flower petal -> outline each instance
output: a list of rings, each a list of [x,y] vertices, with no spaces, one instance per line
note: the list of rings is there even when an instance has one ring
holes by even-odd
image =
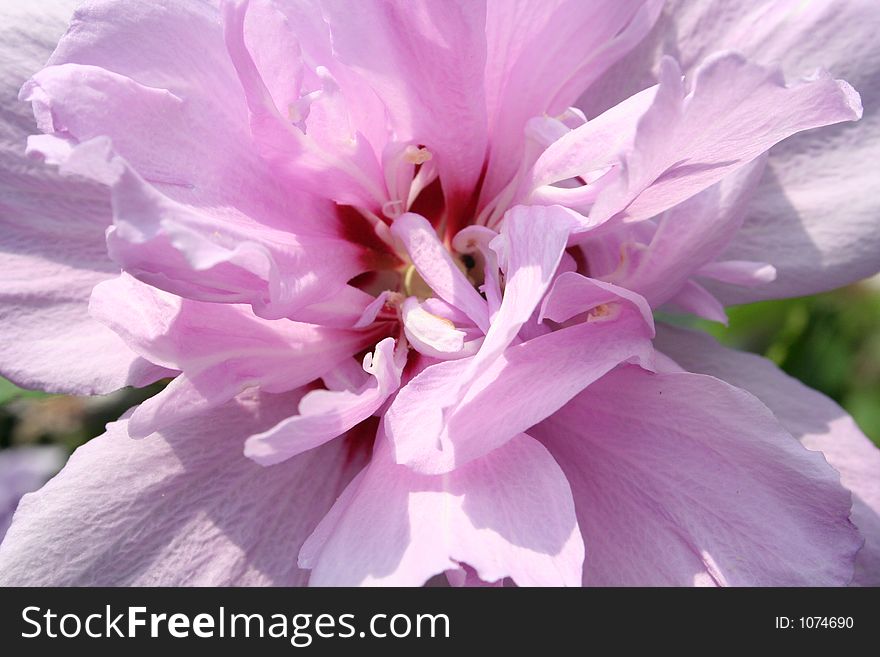
[[[258,223],[251,217],[232,211],[201,210],[166,197],[140,177],[125,160],[115,154],[107,138],[97,137],[74,148],[60,167],[62,173],[90,177],[112,186],[114,226],[106,235],[110,256],[125,269],[147,283],[180,295],[203,301],[251,304],[260,315],[272,319],[295,315],[298,310],[321,302],[355,275],[371,268],[373,264],[365,249],[344,239],[339,229],[335,235],[316,232],[290,232]],[[330,226],[337,224],[332,215],[324,215]],[[296,276],[284,276],[286,271],[301,272]]]
[[[785,586],[846,584],[852,575],[852,564],[861,541],[848,519],[850,501],[836,474],[820,455],[804,449],[779,424],[773,416],[754,396],[711,377],[687,373],[654,374],[630,366],[609,374],[539,426],[529,430],[554,454],[570,481],[588,556],[584,569],[585,585],[691,585],[696,584]]]
[[[22,97],[32,101],[41,129],[56,138],[32,138],[30,149],[60,163],[62,172],[94,178],[113,187],[114,228],[109,237],[110,255],[123,267],[152,284],[202,300],[251,303],[261,313],[274,319],[323,300],[323,296],[343,287],[349,278],[370,268],[368,251],[346,237],[351,230],[330,203],[278,184],[255,151],[248,129],[245,101],[222,43],[215,10],[209,6],[132,2],[125,13],[138,21],[136,39],[129,23],[114,19],[113,3],[91,5],[80,10],[47,67],[35,75],[22,90]],[[191,55],[167,62],[168,47],[146,52],[155,33],[165,38],[180,31],[195,30],[204,41],[202,55],[212,62],[210,75]],[[311,272],[297,277],[282,277],[278,268]],[[180,35],[181,41],[194,48],[193,39]],[[68,150],[62,156],[59,139]],[[323,251],[323,258],[308,255]]]
[[[118,0],[99,0],[80,7],[50,60],[51,67],[38,74],[37,83],[52,101],[52,113],[70,127],[71,135],[82,142],[101,134],[112,138],[116,152],[142,176],[174,200],[198,208],[232,207],[267,224],[290,219],[289,207],[298,197],[276,184],[254,149],[249,132],[245,99],[223,43],[218,9],[210,3],[182,3],[171,0],[130,0],[121,14]],[[149,103],[146,89],[177,101],[157,104]],[[86,77],[70,75],[77,71],[90,71]]]
[[[560,206],[516,206],[506,213],[500,234],[491,244],[497,255],[506,279],[505,289],[501,304],[492,321],[481,349],[473,360],[470,371],[474,373],[489,363],[508,347],[531,316],[546,292],[561,261],[569,237],[577,222],[572,212]]]
[[[821,451],[831,465],[839,471],[843,485],[853,492],[852,520],[867,541],[856,559],[855,583],[867,586],[880,586],[880,451],[861,431],[850,416],[833,401],[782,372],[771,361],[752,354],[743,353],[722,347],[711,337],[703,333],[663,325],[658,328],[658,346],[681,365],[692,371],[713,375],[754,394],[770,408],[785,428],[809,449]]]
[[[343,390],[317,390],[306,393],[299,403],[299,414],[285,419],[271,429],[252,436],[245,443],[245,456],[264,466],[273,465],[316,447],[339,436],[375,413],[399,386],[403,367],[394,353],[394,339],[385,337],[376,347],[373,355],[365,357],[364,370],[373,377],[357,391]]]
[[[727,286],[712,287],[727,304],[816,293],[847,284],[880,271],[880,232],[877,228],[880,198],[862,191],[875,183],[874,162],[880,131],[880,42],[876,37],[880,21],[880,7],[872,0],[817,0],[807,3],[746,2],[670,0],[650,36],[602,79],[580,105],[591,117],[656,81],[656,68],[663,53],[675,56],[688,74],[706,57],[720,49],[733,49],[762,64],[781,66],[788,76],[802,76],[820,67],[849,82],[862,95],[865,113],[861,121],[793,136],[772,150],[767,171],[743,228],[728,254],[729,259],[772,263],[779,274],[774,282],[748,290]]]
[[[414,297],[409,297],[404,302],[401,308],[401,317],[407,339],[413,348],[425,355],[440,359],[451,358],[463,351],[466,333],[458,328],[449,320],[431,313]]]
[[[284,320],[269,321],[258,318],[247,307],[229,304],[209,304],[180,298],[148,286],[124,274],[117,279],[100,284],[93,293],[91,309],[93,315],[120,335],[132,349],[164,367],[180,371],[184,374],[159,394],[143,403],[132,416],[130,430],[132,434],[141,437],[188,416],[228,401],[245,388],[258,385],[267,392],[281,392],[305,385],[371,343],[377,336],[376,330],[360,331],[323,327]]]
[[[689,279],[697,273],[705,274],[704,266],[713,261],[723,252],[742,224],[750,200],[763,174],[765,158],[759,157],[714,185],[663,214],[658,220],[657,229],[633,271],[613,281],[644,296],[653,308],[662,305],[681,292]]]
[[[291,396],[268,396],[241,399],[140,442],[128,438],[125,420],[110,424],[106,434],[79,447],[61,473],[39,491],[24,498],[0,550],[0,579],[4,586],[139,586],[304,585],[308,574],[297,568],[295,556],[304,541],[365,459],[344,441],[337,441],[268,470],[242,456],[241,445],[246,436],[270,426],[290,411]]]
[[[433,227],[424,217],[413,213],[405,213],[396,219],[392,225],[391,230],[394,236],[401,240],[417,271],[437,296],[467,314],[484,331],[488,329],[488,310],[485,302],[453,261],[449,252],[440,241]]]
[[[392,443],[396,461],[409,466],[420,472],[436,474],[451,471],[489,452],[554,412],[582,390],[622,362],[634,360],[649,366],[652,353],[649,340],[653,334],[652,326],[646,323],[644,301],[638,304],[623,297],[614,297],[605,313],[595,319],[553,332],[508,348],[471,380],[462,381],[472,371],[470,359],[448,361],[430,366],[411,380],[398,394],[385,415],[385,429]],[[499,406],[517,410],[505,413],[486,413],[485,409]],[[466,393],[457,403],[449,404],[463,384],[467,384]],[[581,277],[587,286],[592,280]]]
[[[334,121],[337,137],[330,143],[321,143],[308,131],[302,130],[280,112],[247,44],[245,19],[249,8],[248,0],[224,3],[223,32],[230,59],[235,68],[249,110],[251,131],[259,153],[277,175],[289,185],[302,189],[322,190],[330,198],[341,203],[360,206],[376,211],[382,206],[386,196],[376,155],[360,134],[353,134],[345,121]],[[329,73],[324,82],[325,94],[338,95],[337,84]],[[259,35],[266,40],[277,40],[277,31],[270,28],[269,33]],[[337,98],[330,102],[345,103]]]
[[[116,275],[118,269],[107,256],[103,235],[112,218],[107,192],[91,182],[65,180],[42,164],[25,158],[25,140],[35,129],[32,113],[16,99],[17,90],[32,73],[44,65],[66,24],[75,3],[54,1],[39,4],[13,3],[3,7],[0,25],[0,47],[4,64],[0,73],[0,248],[0,279],[4,280],[0,295],[0,373],[23,387],[75,394],[105,394],[126,385],[144,385],[162,375],[159,369],[140,359],[110,331],[89,317],[86,306],[93,286]]]
[[[576,0],[489,0],[487,7],[487,28],[488,58],[486,66],[487,102],[491,136],[491,150],[484,195],[486,201],[491,200],[517,171],[524,146],[523,134],[528,119],[545,115],[555,116],[565,111],[587,87],[647,34],[659,14],[662,2],[635,0],[602,0],[595,2],[581,2]]]
[[[439,4],[430,0],[413,0],[402,4],[365,0],[355,3],[330,0],[323,4],[324,16],[329,26],[335,54],[340,60],[366,79],[385,105],[391,127],[398,141],[423,145],[434,154],[448,204],[453,206],[452,213],[462,209],[482,171],[487,141],[484,90],[486,12],[482,2],[452,0]]]
[[[633,151],[624,158],[626,173],[600,195],[591,212],[591,219],[599,221],[616,214],[625,221],[635,221],[653,216],[691,197],[752,160],[786,137],[800,131],[860,118],[862,110],[858,94],[846,83],[820,74],[812,80],[791,86],[785,85],[778,71],[753,64],[736,54],[721,53],[708,59],[693,74],[692,89],[686,93],[678,65],[670,58],[664,59],[660,73],[660,84],[652,105],[639,121]]]
[[[302,567],[311,568],[310,586],[379,585],[420,586],[432,576],[467,563],[483,581],[493,582],[509,576],[520,586],[579,585],[584,553],[568,485],[559,467],[539,443],[523,433],[499,449],[445,476],[420,475],[394,462],[382,437],[369,467],[352,483],[303,547],[298,561]]]

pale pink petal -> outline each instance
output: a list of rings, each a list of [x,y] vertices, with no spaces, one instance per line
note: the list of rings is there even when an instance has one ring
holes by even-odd
[[[395,220],[391,228],[392,233],[402,242],[416,269],[423,279],[437,296],[465,313],[484,331],[488,329],[488,312],[486,303],[454,262],[448,250],[444,247],[430,223],[422,216],[412,213],[405,213]]]
[[[305,544],[298,559],[301,566],[311,569],[310,586],[378,585],[419,586],[435,575],[467,563],[482,580],[492,582],[509,576],[520,586],[579,585],[584,552],[567,482],[547,451],[528,435],[519,435],[492,453],[445,476],[423,476],[393,462],[386,445],[380,444],[367,470],[353,482]]]
[[[32,100],[41,129],[64,139],[73,149],[60,161],[62,172],[87,176],[112,186],[115,228],[109,238],[111,256],[129,271],[161,288],[202,299],[252,303],[263,314],[277,318],[320,300],[315,279],[321,279],[324,291],[341,288],[351,277],[370,268],[363,249],[349,239],[358,229],[341,219],[332,204],[275,182],[265,162],[256,154],[247,125],[247,106],[221,41],[216,10],[207,6],[132,2],[125,11],[138,21],[136,29],[165,36],[194,29],[206,42],[201,56],[217,60],[209,75],[190,55],[169,63],[167,46],[145,52],[151,40],[126,33],[133,28],[127,21],[116,21],[110,7],[99,3],[82,9],[51,60],[53,65],[39,72],[22,90],[22,97]],[[58,144],[34,138],[31,149],[59,160]],[[281,277],[278,268],[313,272],[311,276]],[[180,35],[181,41],[193,46],[193,39]],[[308,255],[322,250],[323,259]]]
[[[65,81],[54,67],[40,74],[51,78],[52,89],[43,89],[52,99],[52,112],[71,128],[71,135],[81,141],[103,134],[112,138],[115,149],[138,173],[171,199],[202,209],[229,206],[268,225],[291,221],[289,209],[301,197],[274,182],[265,164],[255,151],[249,131],[246,101],[223,43],[219,12],[211,3],[182,3],[171,0],[127,0],[122,15],[117,0],[100,0],[82,5],[49,62],[53,65],[75,65],[72,70],[107,69],[104,78],[86,78],[81,88],[74,77]],[[167,96],[158,113],[153,111],[156,103],[146,104],[146,90]],[[108,78],[135,86],[141,91],[124,93],[119,83],[108,88]]]
[[[524,146],[523,134],[528,119],[545,115],[555,116],[565,111],[586,88],[640,40],[650,29],[660,10],[661,2],[634,0],[601,0],[597,2],[582,2],[578,0],[489,0],[487,15],[488,58],[486,65],[486,89],[491,138],[491,150],[484,195],[486,201],[491,200],[516,172]]]
[[[867,541],[856,559],[855,584],[871,586],[880,586],[880,452],[862,432],[848,414],[833,401],[782,372],[771,362],[758,356],[724,348],[706,334],[662,325],[658,331],[658,346],[688,370],[713,375],[754,394],[770,408],[785,428],[809,449],[821,451],[831,465],[840,472],[842,484],[853,492],[851,519]]]
[[[780,65],[791,80],[821,68],[849,82],[862,96],[865,112],[861,121],[793,136],[772,150],[767,173],[751,206],[751,211],[727,258],[771,263],[778,271],[777,281],[750,289],[716,286],[721,298],[728,303],[810,294],[835,288],[874,274],[880,267],[880,235],[876,221],[880,208],[877,195],[862,192],[874,183],[874,162],[880,131],[880,42],[876,37],[880,22],[880,7],[872,0],[816,0],[808,3],[755,1],[748,2],[669,0],[652,34],[594,87],[594,92],[584,96],[580,104],[591,117],[656,81],[657,66],[663,53],[675,56],[688,74],[704,59],[720,49],[733,49],[762,64]]]
[[[827,586],[847,584],[852,575],[852,564],[861,541],[848,519],[850,500],[837,475],[821,456],[805,449],[785,431],[766,407],[750,394],[711,377],[687,373],[655,374],[630,366],[606,376],[542,424],[530,430],[554,455],[570,481],[588,556],[584,568],[585,585],[678,585]]]
[[[566,133],[552,143],[541,153],[523,182],[526,193],[531,193],[544,187],[577,177],[584,178],[618,164],[620,153],[633,146],[634,128],[653,103],[657,92],[657,86],[652,86],[630,97],[581,126]],[[575,193],[558,187],[554,188],[563,200],[566,194]]]
[[[351,285],[345,285],[328,298],[295,311],[297,321],[308,323],[341,328],[364,328],[373,322],[384,304],[384,297],[374,297]]]
[[[375,211],[384,203],[386,196],[376,155],[364,138],[347,129],[331,144],[321,143],[281,114],[248,48],[245,38],[245,19],[248,9],[248,0],[225,3],[223,14],[224,35],[230,58],[238,75],[249,110],[251,131],[260,155],[266,160],[273,171],[289,184],[302,189],[322,190],[329,198],[346,204],[363,206]],[[331,76],[324,80],[326,93],[333,94],[338,90]],[[274,39],[274,33],[261,35],[265,39]],[[334,102],[345,103],[341,98]],[[285,106],[285,114],[291,111]]]
[[[77,146],[60,168],[62,172],[92,177],[112,186],[114,225],[107,238],[110,256],[131,273],[147,283],[180,295],[204,301],[251,304],[260,315],[273,319],[294,315],[298,309],[323,301],[328,293],[343,288],[351,277],[371,268],[371,258],[362,246],[342,239],[341,234],[295,233],[259,224],[252,218],[233,211],[202,210],[171,200],[149,185],[120,157],[114,153],[105,138],[99,137]],[[282,276],[286,270],[304,272],[297,276]],[[333,217],[325,215],[331,226],[335,223]]]
[[[466,394],[456,403],[450,404],[471,369],[470,359],[447,361],[427,368],[401,389],[385,416],[385,429],[393,445],[396,460],[421,472],[438,473],[451,471],[489,452],[554,412],[582,390],[622,362],[635,361],[650,366],[652,326],[646,322],[644,300],[639,304],[616,296],[593,321],[583,322],[510,347],[467,383]],[[487,413],[486,408],[497,408],[501,405],[517,412]]]
[[[120,335],[132,349],[164,367],[182,371],[183,375],[163,391],[140,406],[132,418],[131,433],[140,437],[190,415],[227,401],[247,387],[258,386],[269,393],[291,390],[310,382],[374,341],[377,332],[337,329],[288,321],[269,321],[258,318],[247,307],[228,304],[210,304],[179,298],[143,284],[124,274],[116,280],[104,282],[96,288],[92,298],[91,313]]]
[[[728,321],[726,311],[722,303],[704,287],[692,280],[688,280],[683,285],[680,290],[667,301],[666,306],[675,310],[727,325]]]
[[[371,300],[365,307],[354,324],[352,328],[364,328],[368,326],[376,320],[378,315],[385,306],[388,300],[390,293],[389,291],[384,291]],[[354,290],[358,288],[350,288]]]
[[[475,329],[475,324],[471,319],[459,309],[436,297],[430,297],[421,302],[422,307],[428,312],[437,316],[448,320],[457,326],[467,327],[469,329]]]
[[[638,310],[647,328],[652,332],[654,324],[651,308],[643,297],[627,289],[599,280],[586,277],[575,272],[565,272],[556,278],[541,307],[538,320],[542,322],[545,318],[558,323],[563,323],[579,315],[604,306],[604,312],[595,314],[596,320],[611,312],[608,306],[623,301]]]
[[[847,84],[820,73],[812,80],[786,86],[779,72],[750,63],[739,55],[722,53],[708,59],[695,71],[690,91],[683,86],[680,70],[674,60],[666,58],[660,72],[660,86],[651,107],[639,121],[633,151],[624,158],[626,174],[601,194],[590,215],[597,221],[616,214],[626,221],[634,221],[655,215],[698,193],[750,161],[786,137],[807,129],[858,119],[862,112],[858,94]]]
[[[865,112],[861,122],[806,133],[785,141],[771,152],[766,176],[758,190],[743,228],[725,255],[731,259],[768,262],[778,270],[775,282],[746,290],[726,287],[720,297],[727,303],[742,303],[755,300],[811,294],[840,287],[880,271],[880,235],[877,218],[880,213],[878,195],[864,192],[876,184],[875,163],[880,141],[880,41],[876,38],[880,23],[880,6],[870,0],[822,1],[803,6],[795,21],[784,16],[764,22],[761,32],[739,49],[749,49],[759,61],[780,61],[785,70],[808,72],[821,66],[852,84],[862,96]]]
[[[355,3],[331,0],[323,4],[325,19],[329,25],[335,56],[367,80],[385,105],[391,128],[399,141],[423,145],[434,155],[447,200],[453,214],[463,209],[482,170],[487,141],[484,89],[486,11],[482,1],[456,0],[439,3],[429,0],[414,0],[404,3],[386,3],[375,0],[365,0]]]
[[[709,278],[713,280],[745,287],[753,287],[770,283],[776,278],[776,270],[774,266],[761,262],[734,260],[726,260],[709,263],[700,268],[697,272],[698,276]]]
[[[299,403],[299,414],[285,419],[270,429],[250,437],[245,444],[244,455],[265,466],[277,464],[301,453],[314,448],[341,435],[376,412],[390,395],[399,387],[403,365],[394,353],[394,339],[386,338],[377,345],[372,356],[365,357],[363,369],[373,378],[358,390],[317,390],[307,393]]]
[[[463,350],[466,333],[458,328],[447,319],[431,313],[414,297],[409,297],[404,302],[401,308],[401,318],[406,336],[412,347],[424,355],[440,359],[453,358]]]
[[[506,280],[504,293],[501,304],[493,319],[481,348],[471,365],[470,372],[475,373],[487,365],[509,346],[523,325],[531,316],[546,292],[561,260],[570,235],[577,222],[570,211],[560,206],[516,206],[506,213],[500,235],[490,244],[497,255]]]
[[[54,1],[42,3],[11,3],[3,8],[4,19],[0,23],[0,50],[4,64],[0,73],[0,245],[4,254],[0,261],[0,328],[0,373],[24,387],[76,394],[105,394],[126,385],[143,385],[162,375],[159,369],[137,357],[113,333],[90,318],[87,311],[88,297],[96,284],[116,275],[118,269],[106,255],[104,232],[111,220],[109,197],[99,186],[83,181],[69,182],[44,166],[25,157],[26,137],[37,130],[27,105],[16,101],[17,91],[29,76],[42,67],[64,30],[75,3]]]
[[[723,252],[742,224],[750,200],[764,172],[764,158],[760,157],[714,185],[663,214],[657,221],[657,229],[639,258],[633,270],[611,278],[614,282],[637,292],[645,297],[653,308],[668,301],[682,290],[689,278],[697,274],[710,276],[713,270],[706,267]],[[598,276],[601,272],[591,270],[591,274]]]
[[[303,585],[309,574],[297,568],[296,555],[301,545],[364,461],[360,452],[352,450],[349,441],[336,441],[268,470],[243,457],[240,446],[248,435],[272,425],[289,412],[291,401],[287,396],[270,396],[243,398],[211,413],[191,419],[180,426],[138,442],[128,438],[125,420],[110,425],[107,433],[77,449],[62,472],[38,492],[24,497],[0,551],[0,579],[3,585],[54,586],[134,586]]]

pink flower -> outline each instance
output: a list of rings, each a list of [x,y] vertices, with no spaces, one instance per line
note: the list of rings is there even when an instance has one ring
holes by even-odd
[[[2,206],[4,269],[0,371],[22,385],[87,395],[174,377],[168,386],[76,452],[60,475],[23,501],[0,551],[0,582],[17,584],[420,584],[444,572],[451,584],[835,585],[880,583],[880,455],[839,407],[757,358],[730,352],[698,333],[654,325],[652,310],[660,305],[723,321],[723,303],[807,293],[847,283],[880,270],[876,199],[863,191],[878,133],[875,113],[859,125],[812,130],[861,118],[860,95],[816,66],[847,75],[868,95],[876,92],[878,10],[870,3],[819,3],[796,15],[768,3],[670,5],[655,0],[394,2],[124,2],[108,0],[81,7],[45,67],[25,82],[20,97],[31,102],[41,134],[28,138],[28,152],[58,169],[18,157],[27,124],[16,107],[4,131]],[[32,58],[7,74],[20,82],[42,53],[34,24],[11,47]],[[865,54],[855,65],[847,58],[855,43]],[[822,27],[822,44],[803,38]]]

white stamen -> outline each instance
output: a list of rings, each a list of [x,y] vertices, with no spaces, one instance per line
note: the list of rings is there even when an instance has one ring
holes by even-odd
[[[403,157],[406,162],[415,165],[420,165],[431,160],[433,158],[433,154],[427,149],[423,147],[416,147],[412,145],[408,145],[405,150]]]

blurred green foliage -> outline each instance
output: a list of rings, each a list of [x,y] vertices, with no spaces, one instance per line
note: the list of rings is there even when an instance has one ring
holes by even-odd
[[[23,390],[7,380],[0,378],[0,405],[4,405],[8,402],[16,399],[25,398],[38,398],[47,396],[46,392]]]
[[[16,445],[37,444],[58,444],[70,451],[103,432],[107,423],[116,420],[129,408],[156,394],[162,389],[164,381],[141,389],[126,388],[105,396],[87,397],[68,396],[21,389],[5,379],[0,378],[0,449]]]
[[[865,433],[880,446],[880,288],[863,283],[820,295],[758,303],[728,308],[729,326],[701,321],[702,327],[728,346],[761,354],[772,360],[786,372],[837,401],[852,415]]]

